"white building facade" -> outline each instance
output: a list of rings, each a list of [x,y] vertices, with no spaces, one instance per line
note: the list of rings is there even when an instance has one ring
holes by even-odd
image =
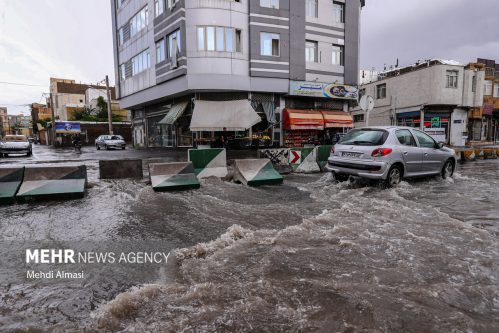
[[[431,60],[402,68],[396,69],[378,74],[377,81],[360,86],[360,95],[368,95],[374,98],[374,109],[368,114],[357,107],[351,111],[355,127],[365,127],[368,120],[368,126],[385,125],[392,125],[417,127],[425,131],[437,140],[442,141],[454,146],[464,146],[468,139],[468,111],[481,106],[483,95],[484,72],[457,63],[438,60]]]

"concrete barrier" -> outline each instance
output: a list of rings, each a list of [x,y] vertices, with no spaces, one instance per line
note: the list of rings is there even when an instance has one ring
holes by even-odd
[[[227,166],[226,149],[214,149],[189,149],[188,154],[188,161],[192,163],[196,174],[198,178],[217,177],[222,178],[227,176],[228,172]]]
[[[497,157],[496,149],[492,148],[484,148],[483,151],[483,157],[486,159],[497,159],[498,155]]]
[[[154,190],[154,191],[161,192],[182,190],[191,189],[196,189],[200,187],[199,181],[195,174],[194,168],[192,162],[177,162],[173,163],[153,163],[149,164],[150,176],[151,184]]]
[[[332,145],[322,145],[317,147],[317,162],[322,172],[326,171],[326,169],[325,168],[328,162],[328,158],[329,158],[331,153]]]
[[[321,170],[317,161],[317,157],[316,148],[291,148],[290,151],[290,163],[294,171],[298,173],[309,173],[320,172]]]
[[[11,167],[9,168],[0,168],[0,204],[8,204],[15,203],[15,196],[19,189],[21,185],[23,179],[24,171],[24,167]]]
[[[100,179],[127,179],[125,178],[142,179],[143,177],[143,173],[142,160],[138,159],[128,159],[124,160],[99,160],[99,171]]]
[[[475,154],[475,150],[471,149],[467,149],[462,152],[464,160],[467,161],[471,161],[475,160],[476,156]]]
[[[81,165],[78,166],[32,167],[26,167],[24,171],[24,176],[22,184],[17,193],[16,197],[19,201],[24,202],[36,199],[66,199],[83,198],[87,179],[86,166]]]
[[[293,170],[289,162],[290,158],[290,149],[284,148],[279,149],[262,149],[258,150],[258,158],[265,158],[269,159],[272,163],[275,169],[281,174],[287,174],[292,172]]]
[[[274,168],[270,160],[268,159],[241,159],[239,160],[234,160],[234,180],[249,186],[254,186],[278,184],[282,184],[283,178]]]
[[[483,149],[479,148],[475,148],[474,151],[475,155],[475,159],[482,159],[484,158],[484,154]]]

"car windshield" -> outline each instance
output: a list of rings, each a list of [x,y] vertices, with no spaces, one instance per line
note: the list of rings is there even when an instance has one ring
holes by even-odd
[[[7,135],[9,136],[5,136],[4,141],[13,142],[24,142],[28,141],[26,137],[27,136],[15,135]]]
[[[123,140],[123,137],[122,137],[118,135],[114,136],[113,137],[112,135],[111,140]]]
[[[368,128],[364,129],[356,129],[351,131],[344,136],[339,142],[339,144],[346,145],[372,146],[376,146],[381,145],[385,142],[388,136],[388,132],[384,130],[380,129],[371,129]]]

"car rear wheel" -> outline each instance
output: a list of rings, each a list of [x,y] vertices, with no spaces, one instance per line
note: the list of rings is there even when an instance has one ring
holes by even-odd
[[[449,160],[444,164],[444,166],[441,173],[442,178],[445,179],[452,177],[455,169],[453,161]]]
[[[391,167],[388,173],[387,178],[384,183],[387,188],[390,188],[395,187],[401,182],[402,178],[402,171],[400,167],[396,165]]]
[[[122,147],[122,150],[125,150],[126,147],[124,147],[126,146]]]
[[[27,154],[28,158],[30,156],[32,156],[32,151],[29,151]]]
[[[334,179],[339,182],[344,182],[348,180],[350,176],[345,174],[341,174],[334,172],[332,172]]]

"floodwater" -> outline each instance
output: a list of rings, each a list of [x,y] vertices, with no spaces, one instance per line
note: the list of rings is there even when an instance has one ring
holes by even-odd
[[[329,174],[286,176],[285,185],[254,188],[213,179],[202,181],[202,188],[195,191],[157,194],[145,182],[96,180],[96,162],[88,162],[91,187],[83,200],[38,203],[0,207],[0,238],[19,245],[2,249],[2,259],[25,255],[17,249],[32,241],[72,243],[91,242],[94,247],[124,241],[132,248],[153,241],[172,254],[166,265],[145,270],[124,270],[114,267],[91,271],[84,280],[41,282],[21,280],[0,283],[0,328],[4,331],[62,331],[191,332],[499,332],[499,326],[499,178],[499,160],[487,160],[460,165],[454,178],[447,180],[433,178],[403,182],[398,188],[386,190],[361,181],[335,184]],[[1,264],[0,278],[12,275]]]

